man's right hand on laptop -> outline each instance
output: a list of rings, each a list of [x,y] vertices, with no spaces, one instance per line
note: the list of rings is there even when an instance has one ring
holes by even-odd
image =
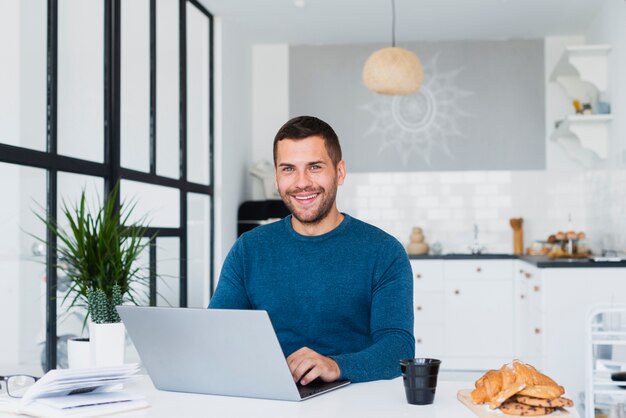
[[[321,379],[326,382],[332,382],[338,380],[341,373],[338,364],[331,358],[322,355],[307,347],[303,347],[287,357],[287,362],[295,382],[305,385],[319,377]]]

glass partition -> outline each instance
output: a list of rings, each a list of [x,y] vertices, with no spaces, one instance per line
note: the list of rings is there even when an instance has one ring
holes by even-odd
[[[187,240],[188,270],[187,269],[188,306],[193,307],[207,307],[210,293],[208,280],[207,279],[210,275],[211,224],[210,223],[211,204],[209,196],[192,193],[188,194]]]
[[[30,372],[40,375],[43,368],[42,357],[45,353],[46,285],[46,268],[45,263],[46,245],[38,240],[46,237],[45,225],[36,217],[35,213],[45,214],[46,196],[46,171],[12,164],[0,163],[0,195],[4,199],[0,209],[0,267],[0,335],[3,342],[0,346],[0,365],[3,373],[9,373],[13,370],[20,373]]]
[[[212,193],[210,182],[212,166],[210,86],[211,82],[211,15],[197,1],[161,0],[126,0],[118,2],[103,0],[0,0],[0,12],[0,150],[0,193],[4,200],[0,208],[0,314],[4,320],[0,321],[0,371],[40,375],[43,370],[67,366],[66,339],[84,334],[85,307],[69,310],[62,301],[70,283],[55,263],[62,264],[63,259],[48,252],[46,228],[33,212],[56,219],[62,229],[69,225],[62,212],[63,203],[74,206],[85,189],[89,212],[94,213],[104,201],[106,193],[120,180],[120,201],[136,205],[131,222],[138,222],[145,216],[151,227],[147,234],[158,235],[156,245],[144,251],[137,263],[146,277],[152,274],[151,287],[136,290],[142,294],[138,303],[180,306],[205,306],[211,289]],[[189,57],[180,55],[180,32],[191,36]],[[183,162],[180,150],[188,148],[193,156]],[[181,111],[181,102],[193,107],[191,116]],[[187,124],[191,125],[191,145],[185,143]],[[182,89],[180,75],[189,78],[189,89]],[[192,26],[188,31],[181,10]],[[188,61],[193,68],[186,72]]]
[[[150,0],[133,0],[121,2],[121,65],[120,114],[121,166],[148,173],[150,166],[150,83],[151,79],[150,68]]]
[[[187,177],[189,181],[205,184],[209,184],[210,167],[209,163],[210,123],[209,119],[210,109],[210,63],[210,22],[202,12],[194,7],[187,7],[187,14],[187,158]]]
[[[64,155],[99,162],[104,162],[104,1],[58,0],[58,153]]]
[[[175,237],[168,237],[166,238],[158,238],[156,246],[156,256],[157,274],[158,278],[157,283],[157,306],[180,306],[179,302],[180,286],[179,278],[180,242],[179,238]]]
[[[130,204],[135,204],[135,208],[132,215],[129,219],[130,222],[137,222],[144,218],[148,221],[151,227],[159,228],[157,227],[177,228],[180,224],[180,193],[178,189],[125,180],[121,182],[120,191],[121,201]]]
[[[0,5],[0,83],[0,143],[44,151],[46,147],[46,51],[47,35],[46,30],[47,0],[1,0]]]
[[[179,0],[159,0],[156,4],[156,25],[158,29],[156,39],[156,97],[157,101],[156,122],[156,164],[157,174],[174,178],[180,178],[179,166],[180,112],[179,101],[180,97],[179,56]]]

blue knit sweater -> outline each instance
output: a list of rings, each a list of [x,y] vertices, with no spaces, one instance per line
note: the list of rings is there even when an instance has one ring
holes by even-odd
[[[305,346],[334,359],[340,367],[341,377],[356,382],[393,378],[400,374],[399,359],[414,357],[412,277],[409,261],[405,251],[396,239],[379,229],[347,215],[337,228],[320,236],[303,236],[293,230],[290,215],[278,222],[253,229],[239,238],[226,258],[215,293],[208,308],[247,309],[267,310],[269,314],[285,356]]]

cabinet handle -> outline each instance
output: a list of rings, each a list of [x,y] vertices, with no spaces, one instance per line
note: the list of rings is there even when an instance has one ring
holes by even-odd
[[[421,338],[417,338],[416,341],[417,344],[421,344],[422,343],[422,339]]]
[[[421,277],[422,277],[420,273],[417,273],[415,276],[416,279],[421,279]]]
[[[421,311],[422,309],[422,307],[421,306],[417,306],[416,309],[417,311]]]
[[[482,270],[480,266],[476,268],[476,272],[480,273]]]
[[[524,275],[527,279],[531,279],[532,278],[532,274],[528,272],[524,273]]]
[[[525,299],[525,295],[523,294],[521,294],[520,297],[520,299]]]
[[[460,293],[461,292],[457,289],[455,289],[454,292],[455,295],[459,295]]]
[[[539,292],[540,290],[540,286],[534,286],[533,290],[536,292]]]
[[[541,329],[539,328],[535,328],[534,331],[535,334],[539,334],[541,333]]]

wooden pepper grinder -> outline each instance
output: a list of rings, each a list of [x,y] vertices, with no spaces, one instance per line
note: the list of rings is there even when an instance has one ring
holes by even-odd
[[[523,243],[523,230],[522,228],[523,218],[510,218],[510,224],[513,230],[513,253],[516,255],[523,255],[524,248]]]

